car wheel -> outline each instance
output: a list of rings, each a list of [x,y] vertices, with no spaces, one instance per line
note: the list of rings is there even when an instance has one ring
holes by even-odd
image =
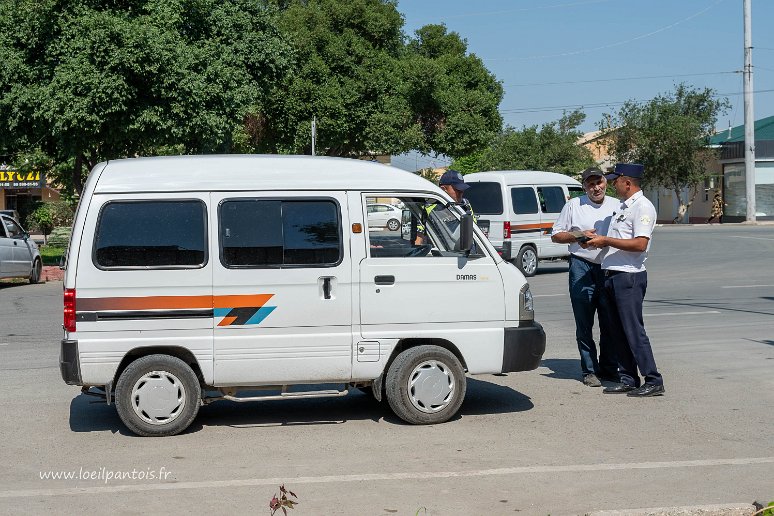
[[[531,277],[535,275],[538,267],[538,258],[535,250],[532,246],[526,245],[520,248],[520,250],[514,262],[514,263],[521,271],[525,277]]]
[[[400,227],[400,222],[396,219],[391,219],[387,222],[386,227],[391,231],[397,231]]]
[[[123,371],[116,385],[115,397],[117,410],[120,418],[131,431],[140,436],[169,436],[178,434],[187,428],[198,414],[201,398],[201,387],[193,370],[183,361],[175,357],[157,354],[142,357],[134,361]]]
[[[425,345],[407,349],[398,355],[389,368],[386,378],[386,395],[388,403],[397,416],[411,424],[433,424],[445,422],[455,415],[463,402],[466,390],[466,380],[464,371],[457,357],[446,349],[435,346]]]
[[[33,264],[32,270],[28,280],[32,284],[36,284],[40,282],[42,275],[42,264],[40,259],[36,258]]]

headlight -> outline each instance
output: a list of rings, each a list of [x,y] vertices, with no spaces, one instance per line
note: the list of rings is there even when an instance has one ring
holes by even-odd
[[[534,320],[534,314],[533,297],[530,290],[529,284],[527,283],[520,289],[520,295],[519,320]]]

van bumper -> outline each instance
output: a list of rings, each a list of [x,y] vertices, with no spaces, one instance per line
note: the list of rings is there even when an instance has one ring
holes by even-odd
[[[79,361],[78,344],[77,340],[72,340],[62,339],[59,360],[61,376],[67,385],[82,385]]]
[[[535,370],[539,365],[546,347],[546,335],[541,325],[533,321],[523,322],[521,326],[513,328],[505,328],[502,373]]]
[[[512,250],[512,241],[503,241],[501,245],[495,245],[495,248],[500,256],[505,260],[510,261],[514,258]]]

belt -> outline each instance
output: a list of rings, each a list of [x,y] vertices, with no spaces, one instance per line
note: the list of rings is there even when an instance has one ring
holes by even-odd
[[[604,270],[604,276],[607,277],[611,277],[617,275],[617,274],[626,273],[626,271],[612,270],[606,269],[608,270]]]

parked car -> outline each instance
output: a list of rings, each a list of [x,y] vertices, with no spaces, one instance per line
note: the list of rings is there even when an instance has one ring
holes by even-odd
[[[373,226],[384,227],[391,231],[396,231],[401,228],[402,210],[390,204],[371,204],[367,206],[368,219],[369,225]]]
[[[14,219],[15,220],[19,221],[20,219],[18,211],[10,209],[2,209],[4,210],[0,210],[0,215],[5,215],[10,217]]]
[[[20,277],[29,278],[30,283],[38,283],[41,277],[42,269],[42,262],[39,250],[36,244],[16,220],[4,214],[0,214],[0,252],[0,278],[7,278]]]

